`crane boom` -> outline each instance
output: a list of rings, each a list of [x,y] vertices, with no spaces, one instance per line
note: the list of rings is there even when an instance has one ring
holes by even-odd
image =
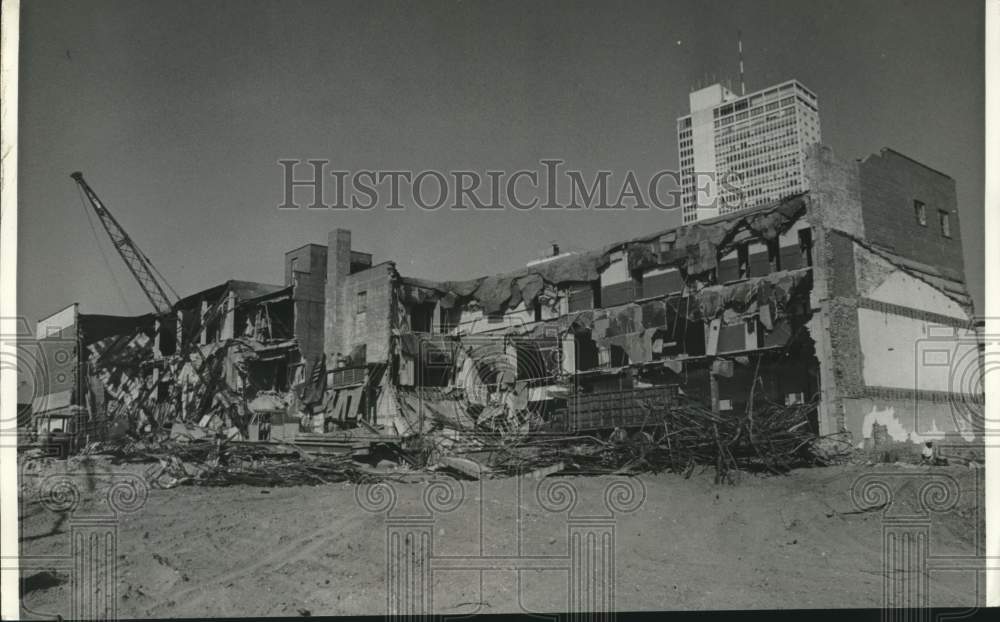
[[[149,261],[87,183],[80,172],[74,172],[71,176],[81,188],[100,220],[117,251],[151,303],[156,313],[162,315],[170,312],[173,306]]]

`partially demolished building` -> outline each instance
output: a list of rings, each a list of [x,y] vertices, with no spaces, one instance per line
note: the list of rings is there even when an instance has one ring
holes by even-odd
[[[325,351],[348,359],[327,388],[335,419],[349,425],[353,404],[364,404],[357,416],[402,436],[426,429],[446,411],[481,417],[520,411],[512,426],[531,418],[556,419],[564,409],[589,408],[582,396],[616,395],[617,400],[594,398],[603,410],[628,409],[633,390],[671,385],[721,411],[743,411],[756,392],[787,405],[819,396],[816,428],[821,435],[847,432],[856,446],[880,433],[896,441],[943,439],[974,441],[981,433],[980,350],[974,328],[972,301],[966,289],[954,179],[889,149],[860,161],[840,161],[828,147],[816,146],[805,160],[809,191],[757,209],[671,229],[585,253],[558,255],[510,273],[463,281],[435,281],[400,275],[390,261],[365,268],[351,262],[350,232],[338,230],[329,235]]]
[[[972,302],[966,289],[954,180],[889,149],[860,161],[840,161],[827,147],[815,146],[807,156],[804,173],[809,190],[766,206],[651,234],[589,252],[557,254],[509,273],[461,281],[436,281],[399,274],[395,264],[353,249],[349,230],[331,231],[328,246],[309,244],[285,254],[285,287],[231,282],[181,300],[172,318],[115,318],[75,315],[39,322],[39,332],[75,326],[81,370],[66,399],[44,399],[40,407],[78,405],[113,421],[116,404],[143,399],[158,405],[140,409],[147,427],[178,421],[233,428],[233,433],[258,441],[279,428],[286,434],[334,434],[358,429],[394,440],[450,426],[485,425],[494,430],[609,429],[680,392],[722,413],[741,412],[761,397],[779,405],[819,400],[813,427],[820,435],[846,433],[854,446],[880,435],[898,441],[981,439],[981,353],[974,330]]]
[[[76,303],[37,323],[36,334],[41,356],[37,383],[48,390],[34,398],[32,408],[41,433],[61,432],[72,435],[77,443],[126,431],[149,431],[180,421],[228,430],[229,436],[244,435],[257,441],[262,417],[269,422],[273,411],[285,412],[284,396],[303,372],[299,348],[294,338],[293,319],[295,315],[294,288],[232,280],[178,300],[169,315],[113,316],[81,314]]]

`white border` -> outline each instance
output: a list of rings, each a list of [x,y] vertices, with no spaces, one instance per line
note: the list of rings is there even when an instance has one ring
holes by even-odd
[[[17,361],[16,343],[8,337],[17,334],[16,270],[17,266],[17,177],[18,81],[20,0],[1,0],[0,5],[0,120],[0,150],[2,157],[0,164],[0,357],[7,361]],[[15,369],[0,365],[0,619],[18,619],[20,612],[18,559],[18,497],[16,434],[17,374]]]
[[[992,174],[1000,163],[1000,129],[997,122],[1000,109],[1000,0],[987,0],[985,8],[985,180],[984,209],[985,261],[985,325],[986,344],[985,361],[997,358],[1000,353],[1000,297],[990,285],[1000,279],[1000,216],[997,211],[1000,194],[1000,177]],[[1000,532],[992,520],[1000,511],[1000,489],[997,479],[1000,474],[1000,447],[988,442],[999,434],[996,396],[1000,395],[1000,373],[989,373],[988,365],[984,372],[986,439],[987,438],[985,492],[986,528],[987,584],[986,605],[993,607],[1000,606],[1000,566],[996,563],[1000,558]]]
[[[20,0],[1,0],[0,5],[0,135],[0,308],[0,336],[16,334],[17,198],[18,83]],[[985,335],[1000,336],[1000,296],[991,287],[992,282],[1000,279],[1000,177],[991,174],[1000,164],[1000,17],[1000,0],[987,0],[985,4],[985,162],[986,166],[984,208],[985,264]],[[0,595],[0,619],[9,620],[17,619],[20,613],[17,518],[18,514],[16,445],[0,441]],[[992,519],[1000,514],[1000,446],[987,446],[986,454],[986,553],[988,562],[986,604],[992,607],[1000,606],[1000,563],[1000,532]],[[16,370],[0,366],[0,427],[0,433],[7,438],[16,438]],[[1000,420],[994,396],[1000,395],[1000,373],[984,373],[987,425]],[[0,356],[7,360],[16,360],[16,345],[8,339],[0,339]],[[1000,357],[1000,339],[986,342],[986,358]],[[1000,433],[1000,429],[989,429],[987,439]]]

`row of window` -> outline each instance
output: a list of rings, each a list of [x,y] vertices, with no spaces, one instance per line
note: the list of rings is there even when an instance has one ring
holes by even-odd
[[[797,132],[794,126],[789,125],[778,131],[769,132],[767,136],[739,136],[731,138],[721,138],[716,141],[717,152],[723,155],[731,153],[744,156],[772,150],[777,142],[790,139],[794,141],[797,136]]]
[[[717,269],[710,273],[709,278],[711,282],[723,284],[763,276],[776,271],[797,269],[812,266],[812,241],[811,230],[803,229],[798,231],[798,244],[782,247],[777,239],[771,240],[759,252],[751,253],[749,244],[742,244],[735,249],[734,257],[721,257]],[[641,299],[682,293],[686,285],[677,271],[670,271],[664,274],[644,277],[636,276],[630,280],[600,288],[599,282],[574,288],[568,292],[569,313],[587,309],[613,307]],[[661,251],[670,246],[661,242]]]
[[[760,142],[769,142],[775,135],[784,134],[781,130],[790,129],[794,130],[798,120],[790,115],[786,117],[770,119],[758,124],[747,124],[736,127],[726,128],[716,133],[716,143],[725,145],[755,138]]]
[[[950,224],[950,213],[944,210],[938,210],[938,214],[939,230],[942,237],[951,238],[952,236]],[[914,211],[917,222],[920,226],[927,227],[927,212],[925,203],[918,200],[914,200]]]
[[[767,132],[742,132],[729,136],[719,136],[715,142],[717,151],[723,153],[735,151],[742,152],[753,150],[761,150],[767,148],[778,140],[796,136],[797,132],[794,123],[782,123],[769,127]]]
[[[739,113],[733,116],[729,116],[718,118],[714,121],[714,128],[720,128],[743,122],[754,117],[758,117],[766,112],[771,114],[766,115],[768,119],[775,118],[781,115],[789,115],[793,114],[795,110],[794,103],[794,98],[790,97],[780,102],[773,102],[761,107],[752,110],[748,112]]]
[[[791,98],[788,97],[797,86],[801,95],[814,101],[816,96],[806,90],[800,85],[793,83],[788,83],[777,87],[773,88],[761,93],[744,98],[727,105],[720,106],[713,111],[715,117],[720,117],[735,113],[752,108],[777,97],[782,95],[782,102]]]
[[[773,101],[780,95],[780,105],[787,105],[797,99],[804,105],[814,110],[819,110],[816,96],[799,86],[799,92],[793,95],[791,85],[786,85],[777,90],[773,90],[761,95],[757,95],[746,99],[739,100],[730,104],[717,107],[713,112],[714,116],[718,118],[733,114],[738,115],[744,111],[748,111],[752,114],[757,110],[767,107],[772,107],[777,102]]]
[[[740,153],[722,154],[717,158],[719,166],[727,166],[736,170],[750,170],[764,166],[780,165],[779,167],[798,161],[801,154],[801,150],[795,138],[789,138],[773,144],[764,149],[750,153]]]

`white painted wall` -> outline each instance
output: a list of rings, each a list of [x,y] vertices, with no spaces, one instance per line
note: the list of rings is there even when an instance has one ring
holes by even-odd
[[[964,309],[958,303],[927,283],[902,272],[895,272],[888,277],[867,295],[871,299],[965,320],[967,315]]]
[[[36,325],[36,339],[43,339],[52,335],[57,335],[63,330],[72,326],[76,323],[77,311],[77,303],[74,303],[48,317],[38,321]]]
[[[970,331],[937,325],[925,321],[863,308],[858,310],[859,335],[861,344],[863,379],[866,385],[913,390],[967,392],[976,388],[981,372],[975,335]]]
[[[911,442],[921,444],[928,441],[937,441],[947,439],[949,434],[955,434],[970,443],[977,438],[971,422],[955,414],[948,403],[919,403],[915,410],[911,407],[901,410],[890,404],[884,404],[867,400],[846,400],[847,410],[851,411],[863,405],[863,416],[853,421],[860,419],[860,429],[853,429],[850,413],[848,413],[848,428],[854,434],[854,442],[857,447],[863,447],[866,439],[872,439],[873,424],[885,426],[887,434],[891,440],[899,442]]]
[[[964,320],[968,320],[968,314],[962,306],[926,281],[906,273],[890,262],[859,245],[854,243],[856,274],[860,294],[871,299]]]
[[[475,334],[500,330],[521,328],[528,324],[534,323],[535,319],[534,309],[527,309],[522,302],[516,307],[505,312],[501,321],[491,322],[487,316],[480,310],[475,311],[463,309],[460,314],[459,325],[459,334]],[[543,311],[543,318],[547,315]]]
[[[620,251],[612,254],[610,258],[610,263],[601,273],[601,288],[620,283],[632,280],[628,270],[628,263],[624,253]]]
[[[699,220],[719,216],[719,210],[717,202],[719,193],[716,181],[717,166],[716,162],[714,117],[711,107],[699,109],[692,109],[691,115],[692,123],[692,141],[694,165],[695,200]]]

